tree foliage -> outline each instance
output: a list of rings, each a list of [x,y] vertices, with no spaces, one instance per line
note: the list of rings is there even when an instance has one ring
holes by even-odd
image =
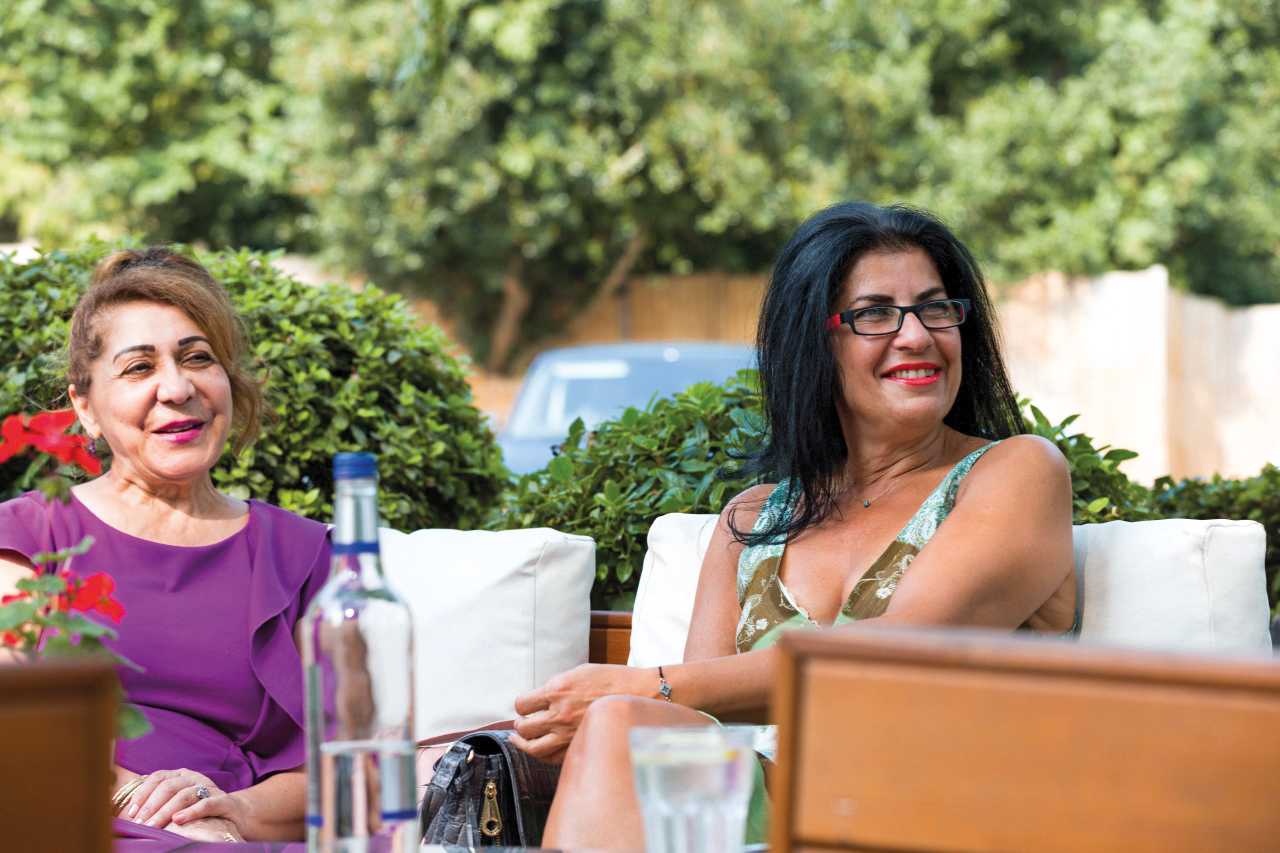
[[[905,0],[892,4],[842,0],[226,0],[15,1],[0,23],[0,171],[0,219],[23,232],[58,238],[101,224],[161,238],[324,248],[331,259],[388,286],[416,291],[441,303],[474,353],[498,367],[640,271],[763,270],[790,229],[820,206],[850,198],[918,203],[947,218],[998,281],[1052,269],[1076,275],[1165,263],[1177,283],[1239,304],[1280,300],[1280,222],[1274,202],[1280,167],[1280,0],[1036,0]]]
[[[283,148],[283,108],[288,96],[271,71],[278,1],[264,0],[8,0],[0,17],[0,221],[16,234],[38,236],[50,245],[67,245],[90,233],[115,236],[131,230],[151,239],[272,248],[283,245],[305,245],[305,204],[289,186],[289,153]]]

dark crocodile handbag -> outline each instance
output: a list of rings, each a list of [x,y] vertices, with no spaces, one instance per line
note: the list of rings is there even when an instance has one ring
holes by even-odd
[[[539,847],[561,768],[535,759],[509,743],[510,730],[477,731],[460,737],[437,762],[421,806],[420,821],[423,843],[470,846]]]

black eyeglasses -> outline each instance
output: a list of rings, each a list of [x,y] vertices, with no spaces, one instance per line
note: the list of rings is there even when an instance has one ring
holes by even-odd
[[[938,330],[959,326],[965,321],[971,310],[971,301],[967,299],[944,299],[930,301],[909,306],[881,305],[843,311],[828,318],[825,325],[828,331],[833,331],[843,324],[847,324],[855,334],[871,336],[893,334],[900,330],[906,314],[911,312],[927,329]]]

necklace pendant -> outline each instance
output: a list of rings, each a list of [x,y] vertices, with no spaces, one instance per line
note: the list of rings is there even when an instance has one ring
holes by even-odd
[[[868,499],[863,498],[863,504],[864,508],[869,508],[871,501]]]

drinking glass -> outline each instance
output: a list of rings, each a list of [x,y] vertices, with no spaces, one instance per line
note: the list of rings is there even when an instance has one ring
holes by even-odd
[[[647,853],[738,853],[743,849],[745,826],[755,769],[754,727],[705,726],[637,727],[630,732],[630,747],[635,783],[643,820]]]

